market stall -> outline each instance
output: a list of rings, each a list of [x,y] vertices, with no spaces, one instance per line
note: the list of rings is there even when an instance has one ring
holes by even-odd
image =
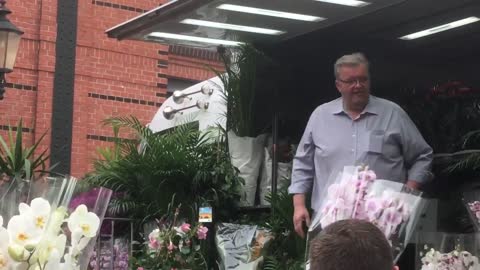
[[[252,44],[269,59],[268,63],[259,63],[253,73],[257,75],[253,85],[255,106],[249,136],[253,138],[251,145],[256,144],[266,130],[271,136],[270,151],[267,147],[262,159],[265,164],[271,164],[266,171],[271,171],[271,190],[277,195],[277,177],[282,163],[289,163],[288,157],[284,160],[277,154],[269,155],[269,151],[279,154],[281,145],[297,144],[311,112],[320,104],[338,97],[334,84],[333,63],[340,55],[360,51],[367,55],[371,62],[372,94],[395,101],[407,111],[437,155],[434,161],[435,181],[425,188],[424,197],[432,199],[437,207],[430,207],[419,230],[452,233],[472,233],[475,229],[461,200],[463,192],[477,186],[478,172],[475,151],[457,151],[476,148],[475,136],[466,144],[464,135],[477,129],[480,82],[476,73],[476,63],[480,57],[480,5],[475,1],[300,1],[240,1],[177,1],[170,2],[108,30],[109,37],[121,40],[128,39],[182,46],[193,46],[217,51],[220,45],[230,51],[244,43]],[[416,260],[415,249],[410,249],[400,261],[406,269],[413,269]],[[253,228],[236,228],[247,233],[258,241],[257,232],[264,239],[269,238]],[[272,212],[280,211],[281,205],[272,205]],[[280,191],[280,195],[287,204],[289,197]],[[249,206],[258,204],[262,198],[255,198]],[[266,261],[265,266],[274,265],[276,260]],[[160,117],[165,115],[163,106],[158,113]],[[463,213],[453,218],[451,213]],[[265,139],[261,145],[268,146]],[[254,263],[256,257],[247,262]],[[256,241],[260,246],[266,243]]]

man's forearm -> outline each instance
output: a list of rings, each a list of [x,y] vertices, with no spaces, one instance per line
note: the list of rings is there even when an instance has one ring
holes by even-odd
[[[305,194],[294,194],[293,197],[293,202],[294,208],[301,207],[305,207]]]

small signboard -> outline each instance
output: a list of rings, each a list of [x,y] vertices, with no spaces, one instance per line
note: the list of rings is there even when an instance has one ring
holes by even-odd
[[[211,223],[213,220],[213,216],[212,207],[208,206],[204,207],[200,207],[199,212],[199,222],[204,223]]]

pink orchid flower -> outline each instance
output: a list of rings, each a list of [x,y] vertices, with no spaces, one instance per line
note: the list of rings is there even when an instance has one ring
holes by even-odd
[[[148,244],[151,249],[157,249],[159,248],[159,244],[157,240],[158,239],[149,239],[149,244]]]
[[[173,244],[171,240],[170,243],[167,248],[169,252],[170,251],[171,252],[172,251],[176,248],[174,244]]]
[[[204,226],[200,225],[197,231],[197,236],[199,240],[202,240],[207,238],[207,236],[208,228]]]
[[[376,179],[376,175],[372,170],[368,170],[366,171],[361,171],[358,173],[358,177],[361,179],[365,179],[367,181],[371,181]]]
[[[187,223],[183,223],[180,228],[182,232],[186,233],[190,231],[191,229],[191,225]]]

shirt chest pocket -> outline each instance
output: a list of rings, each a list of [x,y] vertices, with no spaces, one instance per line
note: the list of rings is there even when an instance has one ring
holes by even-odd
[[[367,151],[373,153],[382,153],[383,151],[385,136],[385,131],[381,130],[372,130],[367,133],[367,138],[366,136],[367,142]]]

